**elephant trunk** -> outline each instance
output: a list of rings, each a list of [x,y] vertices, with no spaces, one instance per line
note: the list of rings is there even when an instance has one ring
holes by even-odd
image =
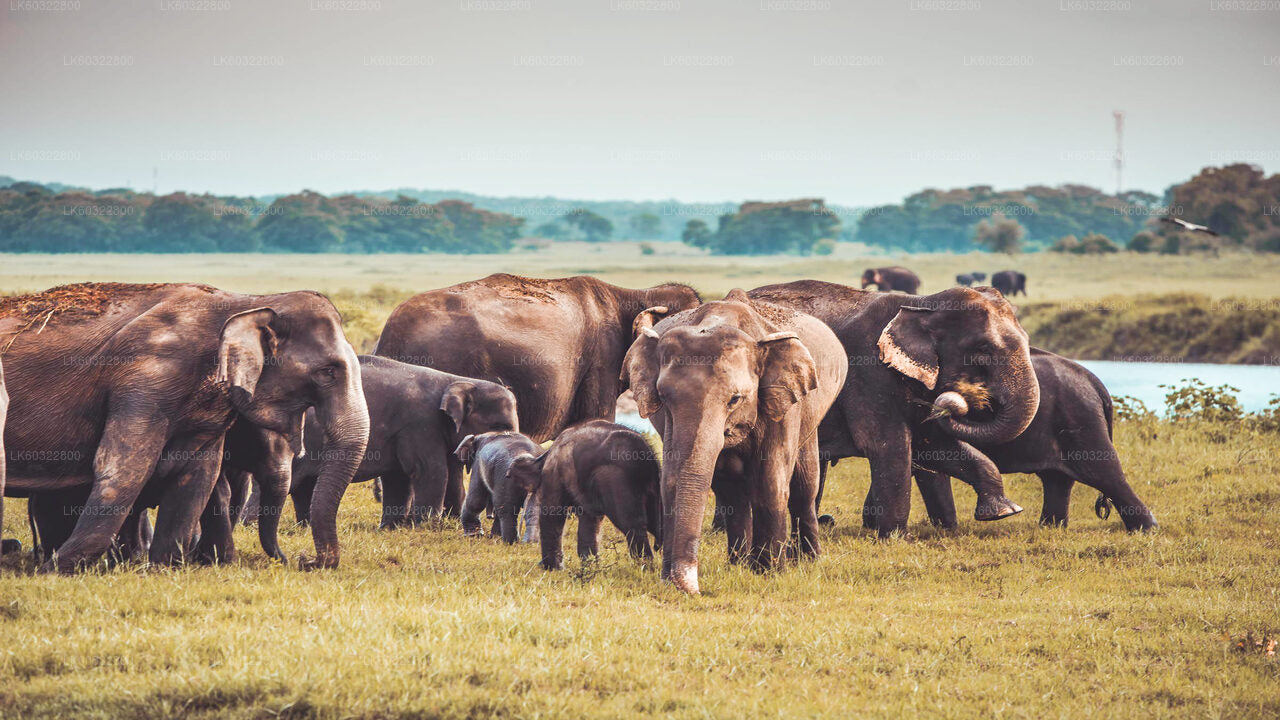
[[[317,554],[314,563],[316,567],[331,568],[338,566],[339,548],[337,536],[337,512],[341,500],[364,456],[370,430],[370,420],[362,389],[357,378],[353,392],[349,390],[316,408],[324,433],[324,456],[315,486],[310,508],[312,532]]]
[[[995,414],[992,419],[984,421],[974,420],[962,414],[951,412],[942,421],[943,426],[950,435],[965,442],[981,447],[1006,443],[1017,437],[1030,425],[1038,410],[1040,398],[1040,387],[1031,364],[1029,353],[1024,349],[1017,361],[1000,375],[1000,386],[993,395]]]
[[[664,444],[664,460],[662,474],[662,506],[667,515],[661,525],[664,533],[663,552],[663,576],[685,593],[699,595],[698,566],[698,552],[705,509],[715,463],[723,445],[723,435],[716,431],[724,425],[702,422],[698,427],[711,429],[703,432],[682,432],[680,425],[675,425],[668,435],[673,442]],[[676,438],[690,438],[682,442]]]

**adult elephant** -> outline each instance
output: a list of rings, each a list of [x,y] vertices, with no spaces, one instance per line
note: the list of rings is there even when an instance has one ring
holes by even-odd
[[[646,289],[625,289],[588,276],[553,279],[537,279],[497,273],[479,280],[421,293],[405,301],[392,312],[377,343],[374,354],[455,374],[497,382],[510,388],[517,399],[521,431],[540,443],[552,439],[568,425],[592,418],[613,419],[619,393],[619,370],[631,341],[632,321],[642,310],[659,305],[674,313],[700,304],[700,298],[690,286],[669,283]],[[461,509],[463,490],[461,470],[451,469],[444,507],[452,515]]]
[[[878,268],[869,268],[864,271],[861,280],[861,287],[865,289],[875,284],[879,291],[898,291],[912,295],[917,294],[922,281],[912,270],[899,266]]]
[[[933,401],[942,393],[960,387],[981,386],[988,395],[990,411],[939,419],[942,431],[931,450],[940,455],[981,459],[972,446],[1008,442],[1028,428],[1039,406],[1040,394],[1029,352],[1027,336],[1014,317],[1012,305],[990,289],[953,288],[933,295],[913,297],[867,292],[834,283],[804,280],[758,288],[747,293],[753,298],[806,312],[830,325],[843,344],[851,365],[846,383],[818,433],[824,461],[856,456],[869,459],[872,479],[863,522],[883,536],[905,529],[909,515],[913,428],[928,417]],[[964,466],[962,478],[975,485],[980,496],[975,518],[993,521],[1022,511],[1005,496],[1000,475],[989,462],[971,461]]]
[[[1007,297],[1012,297],[1019,293],[1026,296],[1026,275],[1020,272],[1007,270],[997,272],[992,275],[992,287],[998,290]]]
[[[6,459],[3,438],[9,400],[4,380],[4,373],[2,364],[0,364],[0,529],[3,529],[4,507],[4,495],[6,472]],[[0,543],[0,554],[17,551],[21,548],[21,542],[15,539],[2,539]]]
[[[1147,530],[1156,527],[1156,520],[1128,483],[1112,440],[1113,410],[1111,396],[1100,380],[1079,363],[1033,347],[1030,354],[1040,389],[1040,404],[1034,419],[1024,432],[1008,443],[978,443],[977,449],[995,463],[1001,473],[1035,473],[1044,485],[1044,500],[1040,520],[1041,524],[1067,526],[1070,496],[1073,485],[1078,481],[1101,492],[1102,502],[1113,504],[1128,531]],[[954,469],[934,462],[926,452],[914,474],[932,523],[944,527],[956,527],[956,512],[949,475]],[[965,414],[971,403],[964,399],[960,402],[941,403],[948,413]],[[926,441],[939,431],[928,423],[915,436]]]
[[[641,313],[636,319],[637,336],[626,357],[623,371],[642,416],[651,419],[662,438],[663,577],[691,595],[699,593],[698,550],[708,489],[728,508],[727,529],[730,561],[750,560],[755,567],[767,568],[779,560],[788,539],[788,509],[798,519],[799,551],[815,555],[819,550],[815,504],[818,474],[818,425],[843,385],[849,364],[837,337],[819,319],[748,297],[742,290],[732,290],[724,299],[666,317],[654,324],[661,311]]]
[[[313,509],[316,558],[307,565],[333,568],[339,560],[336,520],[338,504],[364,451],[369,425],[355,354],[343,335],[339,313],[325,297],[308,291],[261,296],[234,294],[203,285],[86,283],[0,300],[0,335],[8,336],[5,363],[13,417],[4,436],[11,460],[6,494],[14,496],[89,487],[89,495],[68,539],[41,569],[68,572],[95,561],[109,546],[136,503],[160,506],[149,557],[154,564],[181,561],[218,476],[226,431],[237,413],[259,426],[287,434],[291,420],[308,405],[315,405],[334,447],[343,448],[325,468]]]

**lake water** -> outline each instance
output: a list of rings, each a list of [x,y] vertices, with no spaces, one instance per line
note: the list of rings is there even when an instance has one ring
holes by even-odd
[[[1182,385],[1184,379],[1196,378],[1211,386],[1230,385],[1240,390],[1237,396],[1246,412],[1254,412],[1265,408],[1273,395],[1280,394],[1280,366],[1098,361],[1078,361],[1100,378],[1113,396],[1124,395],[1136,397],[1158,414],[1163,412],[1165,396],[1169,390],[1159,388],[1160,384]],[[652,432],[652,426],[647,421],[634,414],[618,415],[617,422],[643,432]]]

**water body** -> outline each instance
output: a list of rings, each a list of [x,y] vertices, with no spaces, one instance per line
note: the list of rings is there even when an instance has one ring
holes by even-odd
[[[1239,389],[1237,396],[1246,412],[1254,412],[1264,409],[1274,395],[1280,395],[1280,366],[1100,361],[1078,361],[1100,378],[1113,396],[1125,395],[1136,397],[1156,413],[1162,413],[1165,406],[1165,397],[1169,390],[1159,387],[1161,384],[1179,386],[1183,385],[1185,379],[1196,378],[1211,386],[1229,385]],[[652,424],[634,414],[618,414],[617,422],[643,432],[653,432]]]

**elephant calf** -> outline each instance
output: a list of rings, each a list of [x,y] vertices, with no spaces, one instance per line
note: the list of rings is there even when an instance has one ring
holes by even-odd
[[[515,458],[540,454],[542,448],[530,438],[517,432],[488,432],[465,437],[454,452],[457,458],[470,472],[470,485],[460,513],[464,536],[482,536],[481,515],[491,503],[494,511],[493,535],[500,535],[509,545],[517,541],[517,516],[526,499],[527,490],[513,482],[508,473]]]
[[[566,429],[541,457],[526,453],[515,458],[508,473],[516,485],[530,493],[540,491],[540,532],[543,569],[553,570],[562,568],[561,538],[566,517],[571,512],[579,513],[578,554],[584,560],[597,556],[601,519],[606,516],[625,535],[631,556],[648,560],[653,557],[647,533],[653,533],[656,547],[661,547],[661,527],[660,470],[655,453],[642,435],[626,427],[604,420],[590,420]]]

